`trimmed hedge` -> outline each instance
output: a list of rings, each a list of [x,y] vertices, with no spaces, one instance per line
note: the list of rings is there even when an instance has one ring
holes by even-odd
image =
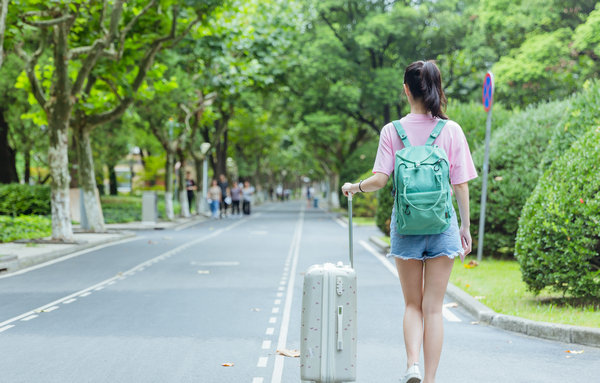
[[[385,235],[390,236],[390,230],[391,216],[394,203],[392,192],[393,181],[392,177],[390,177],[385,187],[381,189],[377,192],[377,199],[378,203],[376,212],[375,217],[376,225]]]
[[[592,127],[587,134],[574,143],[570,150],[554,162],[542,178],[524,207],[516,241],[516,256],[521,266],[524,281],[533,292],[538,293],[546,287],[577,297],[600,299],[600,176],[600,127]]]
[[[501,127],[492,119],[492,135],[490,143],[488,186],[486,212],[484,250],[486,255],[513,257],[514,242],[518,227],[518,220],[523,206],[534,189],[544,169],[538,167],[545,149],[569,106],[568,101],[557,101],[530,107],[516,114]],[[483,144],[472,155],[479,177],[469,182],[470,192],[471,230],[473,234],[473,250],[477,251],[480,208],[484,154],[485,148]]]
[[[358,193],[354,195],[353,200],[353,215],[357,217],[374,217],[376,213],[377,207],[377,199],[376,193]],[[361,179],[363,180],[369,178],[373,173],[369,170],[360,177],[353,181],[357,184]]]
[[[102,209],[104,217],[105,223],[109,224],[112,223],[123,223],[137,221],[141,221],[142,209],[142,199],[138,197],[122,196],[102,196],[101,199]]]
[[[20,239],[42,238],[52,235],[52,228],[51,219],[44,216],[37,216],[33,215],[29,216],[25,216],[10,217],[5,215],[0,217],[0,242],[9,242]]]
[[[14,183],[0,186],[0,215],[9,215],[13,216],[26,215],[51,215],[51,204],[50,187],[42,185],[29,185]]]

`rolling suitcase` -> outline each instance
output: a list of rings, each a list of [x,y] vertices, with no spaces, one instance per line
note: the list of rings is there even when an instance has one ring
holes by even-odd
[[[352,210],[352,195],[348,197],[349,217],[349,241],[350,265],[344,265],[341,261],[336,265],[329,263],[311,266],[305,274],[304,279],[301,321],[301,379],[304,381],[329,383],[352,382],[356,380],[357,324],[357,284],[356,273],[353,267]]]

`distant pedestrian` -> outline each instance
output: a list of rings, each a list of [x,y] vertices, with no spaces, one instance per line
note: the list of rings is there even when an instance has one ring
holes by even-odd
[[[188,201],[189,209],[189,210],[191,214],[194,199],[197,188],[195,181],[193,180],[191,176],[191,172],[187,171],[186,174],[186,188]]]
[[[246,216],[251,214],[251,205],[253,201],[253,196],[255,191],[254,187],[250,185],[249,181],[245,181],[244,186],[242,190],[243,196],[243,212]]]
[[[232,205],[232,215],[241,215],[240,208],[240,203],[242,195],[242,184],[234,181],[233,185],[230,190]]]
[[[400,137],[393,123],[388,123],[382,130],[372,176],[356,184],[345,183],[342,188],[344,194],[375,191],[385,186],[390,175],[394,170],[396,152],[405,147],[404,141],[412,146],[423,145],[432,136],[435,144],[445,152],[447,160],[442,168],[449,169],[449,180],[453,187],[459,209],[461,224],[459,228],[455,210],[450,202],[445,216],[450,219],[450,227],[440,234],[418,235],[400,235],[396,215],[397,205],[392,212],[390,233],[391,241],[391,250],[387,257],[394,257],[404,297],[405,309],[403,324],[405,345],[407,356],[407,370],[401,382],[421,383],[421,373],[418,364],[422,345],[424,357],[424,383],[433,383],[441,355],[443,340],[443,320],[442,313],[443,301],[455,257],[459,255],[462,261],[471,251],[468,181],[477,177],[467,141],[461,128],[456,122],[450,121],[443,110],[446,100],[442,88],[440,71],[433,61],[419,61],[408,65],[404,75],[404,90],[412,111],[398,122],[404,131]],[[412,205],[399,206],[409,213],[432,210]],[[431,135],[436,126],[444,127],[438,135]],[[419,169],[420,163],[416,162],[414,169]],[[402,189],[395,192],[402,193]]]
[[[221,189],[218,185],[217,179],[213,179],[211,185],[211,186],[208,190],[208,194],[207,196],[211,211],[212,217],[216,219],[219,218],[219,210],[221,199]]]
[[[221,194],[220,217],[226,217],[228,208],[231,203],[231,199],[230,195],[229,184],[225,175],[220,173],[218,185],[221,189]]]
[[[309,209],[311,206],[311,202],[312,198],[311,187],[309,183],[306,188],[307,206]]]

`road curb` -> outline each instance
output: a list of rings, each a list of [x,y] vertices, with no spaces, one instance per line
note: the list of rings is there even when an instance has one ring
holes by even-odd
[[[514,316],[497,313],[455,285],[449,283],[447,289],[447,294],[463,307],[481,323],[509,331],[521,333],[529,336],[568,343],[572,343],[596,347],[600,347],[600,329],[594,328],[535,321]],[[380,251],[384,252],[386,248],[379,245],[384,242],[375,237],[371,237],[370,241],[377,246]]]

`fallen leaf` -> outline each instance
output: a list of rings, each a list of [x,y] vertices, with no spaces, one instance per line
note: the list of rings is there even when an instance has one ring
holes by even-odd
[[[470,284],[466,284],[465,287],[468,288],[470,287]]]
[[[233,367],[234,365],[234,363],[232,362],[225,362],[227,363],[223,363],[222,366],[227,367]]]
[[[567,352],[565,353],[576,354],[580,354],[584,353],[584,350],[568,350],[564,352]]]
[[[446,308],[451,308],[458,307],[458,304],[456,302],[453,302],[445,304],[442,306]]]
[[[278,349],[276,352],[277,354],[288,357],[293,357],[295,358],[300,356],[300,352],[297,350],[290,350],[286,349],[280,350]]]

